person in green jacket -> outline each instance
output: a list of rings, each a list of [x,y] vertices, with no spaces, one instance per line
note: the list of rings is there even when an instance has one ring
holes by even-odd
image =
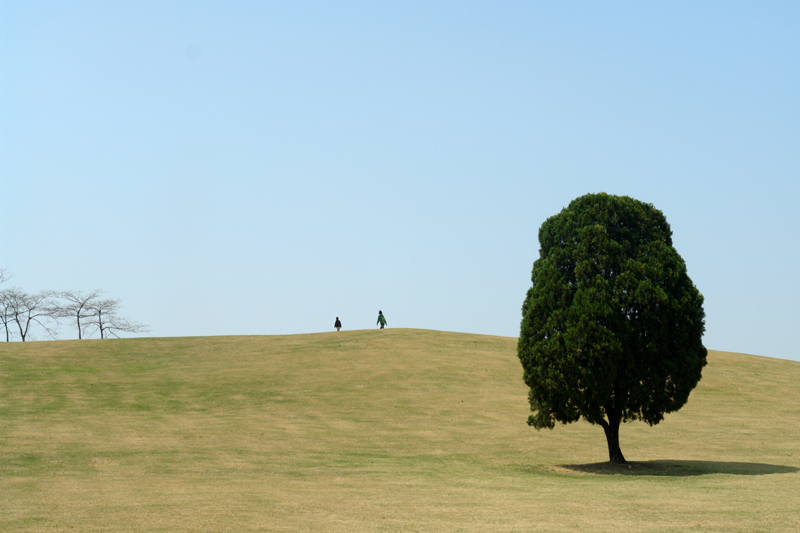
[[[384,329],[384,327],[387,323],[386,319],[382,313],[383,312],[379,310],[379,316],[378,314],[377,324],[380,324],[380,329]]]

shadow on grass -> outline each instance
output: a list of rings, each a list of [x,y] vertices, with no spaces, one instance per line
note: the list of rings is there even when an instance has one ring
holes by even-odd
[[[577,465],[560,465],[555,468],[583,474],[650,476],[672,476],[676,477],[721,474],[754,476],[759,475],[797,473],[800,468],[779,465],[759,463],[682,460],[656,460],[641,462],[630,462],[621,465],[613,464],[607,462]]]

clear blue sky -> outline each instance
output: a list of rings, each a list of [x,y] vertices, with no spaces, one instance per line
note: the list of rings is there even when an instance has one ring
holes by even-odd
[[[708,348],[800,360],[800,209],[800,2],[763,2],[49,2],[1,0],[0,5],[0,265],[15,275],[9,283],[29,291],[100,288],[123,301],[122,315],[151,325],[153,336],[299,333],[329,331],[338,315],[347,329],[372,328],[381,308],[392,326],[516,336],[542,222],[582,194],[596,191],[631,196],[661,208],[674,230],[674,243],[705,300]],[[76,337],[64,326],[60,338]]]

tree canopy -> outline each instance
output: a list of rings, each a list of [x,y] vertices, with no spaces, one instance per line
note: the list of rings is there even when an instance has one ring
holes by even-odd
[[[704,324],[703,297],[689,278],[684,261],[672,245],[672,232],[663,213],[651,205],[628,197],[599,193],[578,197],[558,214],[547,219],[539,229],[540,257],[533,263],[532,285],[523,304],[518,351],[533,413],[527,422],[536,428],[554,428],[555,422],[570,423],[582,418],[605,429],[611,463],[625,463],[619,444],[619,423],[639,419],[653,426],[663,420],[664,414],[681,409],[701,377],[707,353],[702,343]]]

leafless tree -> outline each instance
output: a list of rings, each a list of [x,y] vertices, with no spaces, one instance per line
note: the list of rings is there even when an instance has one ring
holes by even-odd
[[[10,342],[10,326],[13,326],[10,310],[11,309],[10,302],[11,295],[9,290],[0,291],[0,319],[5,330],[6,342]]]
[[[7,289],[0,292],[0,319],[5,330],[6,338],[6,342],[10,342],[10,337],[9,324],[10,320],[8,299],[9,297]],[[0,267],[0,284],[1,284],[8,280],[10,276],[6,269]]]
[[[78,332],[79,339],[83,339],[83,334],[88,325],[88,320],[96,316],[98,312],[92,307],[99,301],[99,297],[104,293],[101,289],[97,289],[85,294],[81,291],[60,291],[55,295],[61,300],[67,302],[57,304],[57,317],[75,320]],[[82,325],[81,319],[85,320]]]
[[[28,294],[16,287],[3,292],[3,304],[6,324],[13,323],[17,325],[20,337],[23,342],[27,340],[31,331],[31,326],[38,325],[51,337],[55,337],[55,328],[49,324],[55,321],[56,313],[51,299],[53,295],[52,291],[43,291],[33,294]]]
[[[99,330],[101,339],[106,338],[110,335],[118,337],[118,332],[137,333],[145,332],[149,331],[149,326],[138,322],[134,322],[119,316],[118,311],[121,301],[118,299],[106,299],[104,300],[95,300],[90,306],[95,318],[93,326]]]

